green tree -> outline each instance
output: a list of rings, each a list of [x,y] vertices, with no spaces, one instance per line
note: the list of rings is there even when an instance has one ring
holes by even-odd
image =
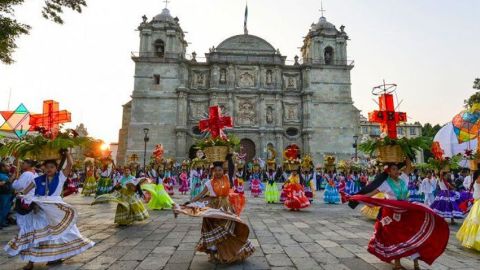
[[[12,55],[17,47],[16,42],[17,38],[22,35],[28,34],[31,27],[29,25],[18,22],[15,18],[14,7],[23,4],[26,0],[0,0],[0,61],[6,64],[12,64],[14,61]],[[43,17],[56,23],[63,24],[62,13],[63,15],[63,7],[81,13],[83,7],[86,7],[86,0],[44,0],[45,4],[41,12]]]
[[[466,107],[470,107],[474,104],[476,103],[480,103],[480,91],[478,91],[471,96],[464,102]],[[480,78],[476,78],[474,81],[473,85],[473,89],[480,90]]]

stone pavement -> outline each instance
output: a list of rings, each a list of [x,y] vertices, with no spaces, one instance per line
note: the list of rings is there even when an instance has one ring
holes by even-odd
[[[68,197],[66,201],[74,205],[80,211],[79,228],[83,235],[97,242],[95,247],[82,254],[65,261],[63,265],[49,268],[43,264],[38,264],[35,269],[110,269],[129,270],[172,269],[176,270],[189,269],[316,269],[335,270],[392,269],[390,265],[380,261],[365,250],[373,229],[373,222],[362,217],[358,210],[352,210],[345,205],[327,205],[317,201],[311,207],[299,212],[291,212],[284,209],[280,204],[268,205],[260,198],[253,199],[247,195],[248,204],[241,217],[250,224],[251,232],[250,239],[257,248],[254,255],[242,263],[231,265],[215,265],[208,262],[206,255],[193,251],[199,238],[201,219],[183,216],[174,219],[172,211],[150,211],[151,218],[144,222],[140,222],[128,227],[118,227],[113,224],[115,205],[104,205],[90,206],[91,199],[77,195]],[[451,226],[450,242],[446,251],[431,268],[424,264],[422,269],[479,269],[480,261],[480,253],[464,249],[458,243],[454,236],[460,225]],[[0,255],[0,269],[19,269],[25,264],[17,258],[10,258],[2,251]],[[0,242],[2,246],[16,233],[16,226],[0,231]],[[173,199],[180,203],[186,200],[186,196],[174,195]],[[413,264],[408,260],[402,260],[407,269],[413,269]]]

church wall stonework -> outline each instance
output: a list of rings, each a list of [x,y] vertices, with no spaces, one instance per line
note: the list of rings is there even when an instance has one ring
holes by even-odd
[[[345,61],[347,36],[343,30],[339,31],[322,17],[310,30],[302,48],[302,61],[286,64],[284,56],[264,39],[251,35],[238,35],[228,38],[205,54],[207,61],[199,62],[195,57],[189,60],[185,59],[186,43],[178,18],[171,17],[169,11],[165,9],[162,13],[154,17],[150,22],[144,21],[140,26],[140,52],[132,57],[135,64],[135,79],[131,102],[124,106],[124,119],[119,135],[119,164],[125,164],[131,154],[136,153],[143,163],[144,136],[143,129],[149,128],[149,143],[147,157],[151,155],[153,145],[160,143],[164,146],[166,156],[181,159],[188,158],[192,145],[204,136],[197,128],[199,120],[207,117],[208,106],[219,105],[223,113],[234,117],[234,128],[228,131],[242,139],[249,140],[256,155],[265,158],[267,145],[272,144],[280,154],[289,144],[297,144],[303,152],[311,153],[318,162],[323,160],[324,155],[333,154],[339,159],[347,159],[353,154],[352,139],[358,131],[359,111],[354,107],[351,96],[350,70],[354,67]],[[157,46],[157,38],[166,43],[164,47]],[[328,47],[334,51],[323,52]],[[278,162],[282,161],[279,154]]]

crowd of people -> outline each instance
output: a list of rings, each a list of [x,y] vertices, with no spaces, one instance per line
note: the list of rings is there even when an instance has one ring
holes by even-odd
[[[395,260],[395,269],[401,269],[400,258],[415,255],[415,269],[419,268],[417,258],[431,263],[444,248],[439,243],[434,251],[424,248],[427,244],[432,246],[432,236],[443,244],[445,227],[438,219],[456,220],[466,218],[457,236],[463,246],[480,250],[479,220],[480,216],[480,173],[464,169],[457,173],[414,170],[409,164],[400,171],[400,165],[389,165],[382,169],[355,170],[315,167],[312,162],[301,162],[280,166],[271,163],[263,164],[257,159],[241,166],[232,162],[210,163],[196,159],[178,164],[173,163],[141,169],[137,166],[115,167],[113,163],[97,165],[87,164],[83,171],[73,170],[70,154],[66,154],[66,163],[59,165],[54,160],[37,164],[30,160],[24,160],[19,167],[0,162],[0,228],[16,223],[19,227],[19,234],[5,248],[9,255],[19,255],[30,263],[24,269],[31,269],[34,262],[46,262],[53,263],[81,252],[93,246],[93,242],[83,237],[75,226],[76,213],[71,206],[62,201],[62,197],[81,191],[82,196],[94,196],[93,204],[115,202],[117,206],[114,222],[121,226],[126,226],[149,218],[149,210],[174,209],[176,214],[180,213],[203,218],[202,233],[198,249],[211,255],[211,259],[218,262],[228,263],[244,259],[253,253],[254,248],[248,240],[248,227],[239,217],[244,207],[246,198],[263,197],[266,204],[283,203],[286,209],[297,211],[311,206],[313,202],[331,204],[362,202],[366,204],[361,210],[362,214],[376,221],[375,240],[369,244],[369,251],[384,261]],[[435,233],[427,234],[417,248],[391,256],[386,245],[413,239],[412,228],[424,232],[426,224],[411,221],[423,216],[436,220]],[[395,206],[407,209],[401,220],[409,220],[410,231],[405,231],[401,222],[397,226],[385,228],[385,221],[399,219]],[[70,249],[58,249],[53,256],[41,254],[46,243],[70,245]],[[43,227],[50,226],[52,222],[62,223],[63,231],[57,235],[42,232]],[[174,194],[188,195],[188,201],[181,204],[171,199]],[[235,254],[223,251],[224,245],[234,246]],[[212,237],[212,228],[217,228],[216,235]],[[398,205],[389,203],[398,200]],[[233,224],[228,229],[224,224]],[[64,220],[69,215],[73,218]]]

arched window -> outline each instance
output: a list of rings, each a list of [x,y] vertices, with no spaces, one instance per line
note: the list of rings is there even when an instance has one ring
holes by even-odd
[[[329,46],[324,49],[324,54],[325,64],[329,65],[334,64],[334,51],[332,47]]]
[[[157,40],[156,40],[154,44],[155,56],[160,57],[164,57],[165,47],[165,45],[163,41],[159,39]]]

